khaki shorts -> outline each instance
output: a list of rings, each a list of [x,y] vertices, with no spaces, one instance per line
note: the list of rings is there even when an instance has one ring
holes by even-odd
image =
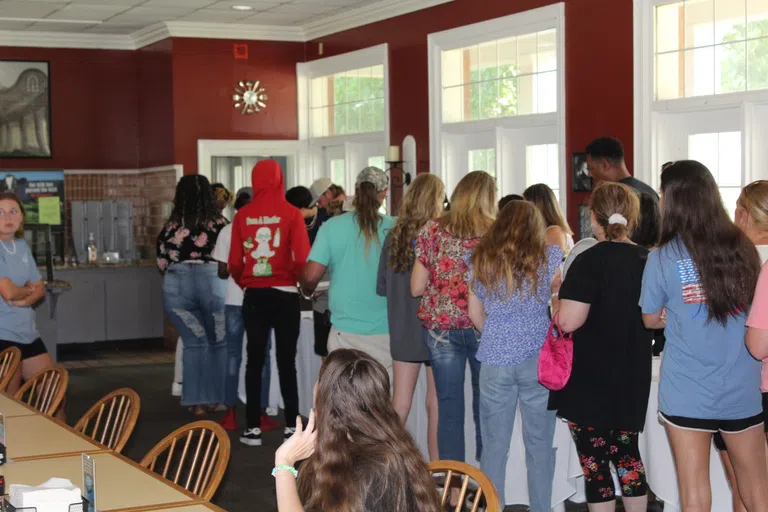
[[[383,365],[391,377],[393,362],[390,349],[390,337],[388,334],[372,335],[360,335],[340,331],[332,326],[328,341],[328,348],[329,352],[340,348],[361,350],[371,356]]]

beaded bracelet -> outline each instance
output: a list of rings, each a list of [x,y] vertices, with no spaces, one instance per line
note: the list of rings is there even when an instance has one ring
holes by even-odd
[[[275,467],[274,467],[271,474],[274,478],[276,476],[277,472],[283,470],[291,472],[296,479],[298,476],[298,472],[293,466],[283,465],[279,465]]]

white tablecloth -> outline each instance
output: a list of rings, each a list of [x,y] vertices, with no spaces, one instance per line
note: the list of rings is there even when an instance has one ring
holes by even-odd
[[[646,469],[649,486],[655,495],[665,503],[665,512],[680,510],[678,489],[674,463],[665,429],[658,419],[658,383],[660,359],[655,358],[645,431],[640,435],[640,450]],[[569,499],[580,503],[585,501],[583,476],[575,446],[572,440],[566,422],[558,420],[553,443],[556,450],[556,460],[552,498],[553,510],[564,511],[564,502]],[[322,360],[314,354],[314,337],[311,311],[302,320],[296,363],[298,375],[300,410],[302,415],[307,416],[312,405],[313,388]],[[529,504],[521,415],[518,409],[515,420],[507,467],[506,490],[507,504]],[[426,373],[422,368],[416,388],[412,409],[406,425],[426,459],[427,458]],[[710,471],[712,494],[712,510],[717,511],[731,510],[731,493],[717,452],[713,445],[711,454]],[[480,466],[475,460],[474,425],[472,417],[472,399],[470,373],[468,367],[465,378],[465,454],[467,462]],[[276,366],[274,342],[271,353],[272,375],[270,390],[270,407],[282,407]],[[241,374],[241,398],[245,399],[243,389],[244,365]]]

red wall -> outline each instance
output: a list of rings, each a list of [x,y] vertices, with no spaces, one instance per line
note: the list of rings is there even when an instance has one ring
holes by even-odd
[[[566,76],[566,155],[582,150],[591,139],[604,135],[615,136],[623,140],[627,154],[627,161],[631,166],[633,150],[633,24],[632,0],[565,0]],[[419,171],[429,170],[429,136],[427,38],[428,34],[536,8],[555,3],[551,0],[482,1],[474,0],[455,0],[449,3],[321,38],[308,44],[306,52],[309,60],[335,55],[383,43],[389,43],[390,97],[390,140],[399,142],[410,133],[416,138]],[[568,217],[572,227],[577,228],[578,203],[585,201],[586,195],[568,192]],[[318,42],[324,42],[324,55],[318,55]],[[568,172],[567,189],[571,188],[571,176]]]
[[[51,126],[52,159],[0,159],[0,167],[9,168],[125,169],[138,167],[138,109],[136,65],[136,52],[78,49],[21,48],[1,47],[0,59],[33,60],[50,60]]]
[[[172,55],[172,41],[168,39],[138,50],[138,84],[137,88],[139,123],[138,137],[139,141],[139,154],[138,167],[147,168],[170,164],[174,164],[174,111]]]
[[[249,41],[249,60],[235,60],[233,54],[233,44],[244,41],[200,39],[175,39],[173,45],[174,162],[183,165],[186,174],[197,172],[197,139],[298,139],[296,63],[304,60],[304,43]],[[263,82],[268,98],[266,110],[254,115],[242,115],[233,106],[232,97],[235,85],[242,80],[259,80]]]

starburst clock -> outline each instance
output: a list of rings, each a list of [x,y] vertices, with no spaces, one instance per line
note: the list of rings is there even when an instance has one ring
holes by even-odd
[[[266,108],[267,95],[265,89],[261,86],[259,81],[252,81],[240,81],[235,88],[235,93],[233,96],[234,108],[239,109],[241,114],[244,115],[257,113]]]

